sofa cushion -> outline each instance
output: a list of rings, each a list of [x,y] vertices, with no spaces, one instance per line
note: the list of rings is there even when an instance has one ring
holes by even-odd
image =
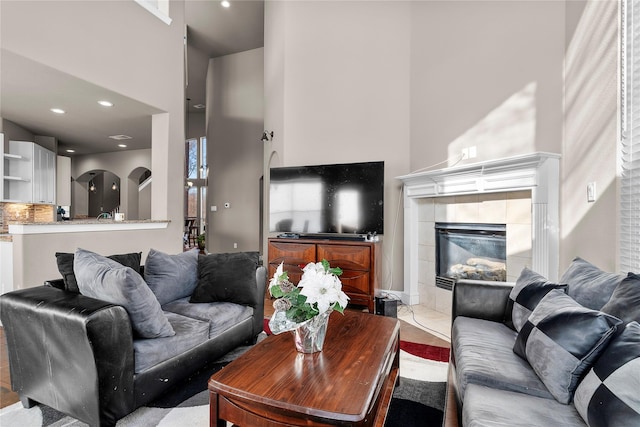
[[[171,255],[151,248],[145,262],[144,276],[148,286],[153,292],[161,305],[191,295],[197,283],[198,253],[197,249]]]
[[[226,302],[220,302],[193,304],[189,302],[189,298],[187,297],[162,306],[163,310],[184,315],[200,320],[208,322],[209,326],[209,338],[214,338],[231,327],[253,316],[253,309],[247,306]]]
[[[553,396],[561,403],[567,404],[571,402],[575,389],[580,378],[602,351],[616,330],[616,326],[620,324],[620,320],[605,313],[583,307],[560,290],[552,290],[542,299],[518,334],[514,348],[514,352],[527,360]]]
[[[561,289],[566,291],[567,285],[550,282],[543,276],[525,267],[516,281],[515,285],[510,293],[505,314],[509,317],[504,321],[508,326],[512,327],[519,332],[526,321],[541,299],[549,292],[554,289]]]
[[[629,273],[627,277],[617,286],[608,302],[602,307],[602,311],[617,317],[627,322],[635,321],[640,323],[640,275]]]
[[[169,312],[164,312],[172,328],[175,332],[175,335],[168,337],[149,339],[140,338],[133,341],[135,367],[134,369],[136,374],[144,371],[162,362],[179,355],[208,340],[209,332],[209,326],[208,322]]]
[[[575,393],[574,402],[578,411],[590,427],[619,426],[640,426],[640,360],[640,324],[633,322],[627,325],[620,335],[614,338],[578,386]]]
[[[72,292],[79,293],[79,290],[73,268],[74,260],[74,253],[55,252],[58,269],[63,278],[65,290]],[[140,273],[141,255],[142,255],[141,251],[136,253],[118,254],[111,255],[107,257],[123,265],[131,268],[138,273]]]
[[[453,323],[452,332],[452,341],[453,360],[455,360],[458,389],[460,397],[464,399],[466,386],[473,383],[495,388],[528,394],[549,399],[553,399],[542,382],[531,368],[527,362],[512,352],[517,333],[502,323],[466,317],[458,316]]]
[[[256,270],[259,260],[259,252],[241,252],[237,253],[224,253],[198,256],[198,282],[190,300],[193,303],[228,302],[255,307],[257,306]]]
[[[547,399],[488,387],[475,384],[470,384],[467,389],[462,410],[462,425],[469,427],[488,426],[530,427],[534,426],[585,426],[584,422],[573,405],[564,405],[553,399]]]
[[[117,262],[87,250],[79,249],[75,251],[74,264],[74,269],[80,291],[84,295],[122,306],[126,309],[131,320],[133,329],[139,336],[148,338],[172,336],[174,332],[162,310],[158,301],[145,283],[142,277],[131,268],[123,266]]]
[[[576,257],[560,279],[560,283],[564,283],[568,284],[568,295],[575,299],[580,304],[588,308],[599,310],[605,305],[610,298],[614,290],[626,276],[620,274],[605,272],[581,258]]]

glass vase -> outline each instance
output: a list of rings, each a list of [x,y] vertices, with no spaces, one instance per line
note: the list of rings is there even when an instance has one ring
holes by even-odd
[[[313,353],[322,351],[326,334],[327,326],[331,310],[330,310],[297,325],[295,329],[291,330],[294,336],[294,341],[297,351],[303,353]]]

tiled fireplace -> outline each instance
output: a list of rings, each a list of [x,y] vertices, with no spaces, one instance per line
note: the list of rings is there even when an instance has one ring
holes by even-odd
[[[399,177],[404,183],[405,271],[404,291],[401,296],[403,302],[413,305],[417,303],[446,314],[450,314],[452,292],[443,286],[436,286],[436,224],[488,224],[486,228],[503,227],[506,244],[506,280],[514,281],[524,266],[528,266],[552,279],[557,278],[558,250],[558,198],[559,156],[547,153],[534,154],[420,173]]]

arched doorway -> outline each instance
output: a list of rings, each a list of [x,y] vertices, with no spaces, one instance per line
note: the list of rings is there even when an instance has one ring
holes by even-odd
[[[120,196],[121,182],[120,177],[109,171],[103,170],[93,170],[85,173],[76,179],[76,184],[81,185],[82,191],[76,191],[74,195],[73,207],[74,211],[74,218],[80,218],[85,217],[92,218],[96,218],[101,215],[107,214],[111,216],[120,209]]]
[[[144,167],[138,167],[129,174],[127,181],[128,188],[127,213],[127,219],[134,219],[138,220],[145,219],[151,219],[151,199],[152,177],[151,171]]]

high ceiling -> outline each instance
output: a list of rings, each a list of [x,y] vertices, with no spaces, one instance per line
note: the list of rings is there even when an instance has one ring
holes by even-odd
[[[232,1],[230,8],[223,8],[219,1],[186,1],[185,17],[188,27],[187,36],[189,48],[188,53],[188,79],[187,96],[190,100],[189,105],[191,111],[198,111],[193,109],[193,105],[205,104],[205,82],[208,59],[262,47],[264,43],[264,0],[250,0]]]
[[[151,140],[151,115],[160,111],[153,107],[72,76],[8,51],[0,50],[0,116],[17,124],[37,135],[52,136],[58,139],[59,153],[72,156],[124,150],[116,146],[120,143],[127,144],[126,150],[150,148]],[[184,5],[188,39],[188,85],[185,95],[185,102],[191,112],[203,112],[192,107],[198,104],[205,104],[205,85],[208,59],[248,50],[263,46],[263,32],[264,0],[232,0],[229,8],[222,7],[219,1],[203,1],[187,0]],[[52,105],[64,105],[69,109],[80,113],[58,115],[49,111]],[[111,101],[117,108],[102,107],[96,102],[103,99]],[[106,137],[127,134],[131,139],[120,141]],[[75,149],[73,154],[66,153],[65,149]]]

